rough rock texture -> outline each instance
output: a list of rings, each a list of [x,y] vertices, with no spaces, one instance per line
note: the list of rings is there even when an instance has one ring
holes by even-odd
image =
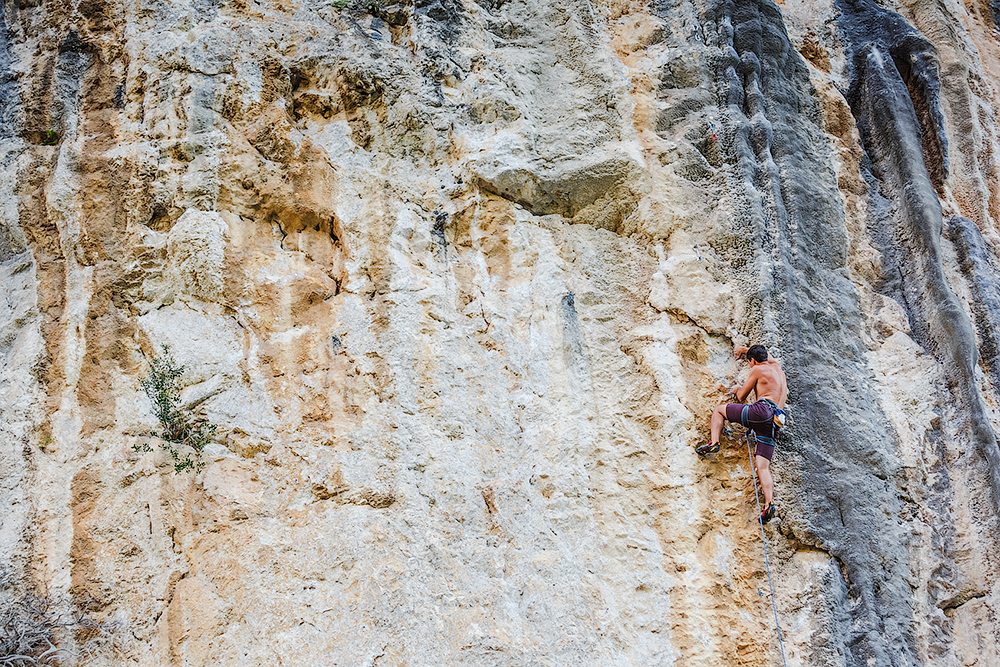
[[[337,7],[325,0],[5,1],[0,18],[0,599],[9,604],[38,589],[92,601],[92,616],[119,629],[115,641],[87,665],[773,665],[781,661],[745,440],[733,432],[713,460],[697,458],[720,387],[746,371],[731,356],[732,344],[764,341],[789,370],[791,422],[773,463],[780,517],[763,531],[788,665],[1000,665],[1000,452],[997,448],[1000,314],[1000,53],[995,2],[835,1],[422,0]],[[174,473],[139,381],[164,343],[184,366],[182,405],[219,429],[199,471]]]

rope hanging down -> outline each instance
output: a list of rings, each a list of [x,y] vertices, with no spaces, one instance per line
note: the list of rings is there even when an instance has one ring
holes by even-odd
[[[770,591],[770,596],[774,613],[776,627],[783,665],[787,667],[776,607],[774,600],[774,593],[769,566],[767,552],[767,546],[760,506],[759,492],[757,486],[754,454],[751,450],[748,431],[744,431],[744,436],[746,441],[752,469],[752,478],[754,483],[758,512],[758,517],[764,549],[765,563]]]

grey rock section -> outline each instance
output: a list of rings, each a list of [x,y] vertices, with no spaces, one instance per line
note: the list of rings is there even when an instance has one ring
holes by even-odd
[[[830,589],[830,599],[842,601],[822,622],[830,632],[811,646],[810,665],[842,660],[849,665],[918,665],[906,550],[896,519],[904,510],[891,482],[897,471],[895,452],[866,369],[863,325],[856,291],[847,273],[847,235],[834,172],[819,123],[820,113],[804,62],[789,42],[779,9],[769,2],[719,4],[720,46],[725,55],[718,70],[720,95],[726,112],[726,160],[733,166],[731,190],[738,195],[733,253],[751,256],[743,269],[757,289],[750,296],[752,318],[742,324],[749,338],[771,344],[785,363],[793,400],[789,407],[795,423],[791,438],[783,445],[783,492],[795,495],[782,515],[793,537],[826,550],[839,561],[846,579],[846,598]]]
[[[1000,494],[1000,455],[976,375],[979,358],[973,325],[947,280],[942,254],[943,215],[936,189],[940,165],[928,147],[928,119],[938,115],[932,98],[913,86],[914,77],[930,80],[938,75],[933,52],[900,18],[868,2],[841,5],[840,31],[846,42],[851,82],[848,98],[872,169],[867,176],[871,193],[869,226],[882,255],[882,293],[904,305],[914,340],[935,357],[943,383],[938,390],[941,420],[931,423],[923,438],[939,452],[928,499],[937,516],[969,511],[973,530],[983,536],[982,557],[988,564],[995,549],[995,531],[991,528]],[[960,606],[977,584],[968,577],[967,560],[961,552],[962,531],[935,519],[932,546],[938,565],[930,569],[926,605],[944,610]],[[939,638],[951,634],[951,623],[946,616],[932,614],[930,622]],[[924,494],[927,485],[898,477],[899,494]],[[948,506],[959,483],[968,495],[961,509]],[[920,538],[913,532],[904,541],[911,553],[919,549]],[[961,457],[944,465],[949,448]],[[873,39],[872,26],[881,26],[877,39]]]
[[[7,26],[5,13],[0,11],[0,137],[6,139],[13,136],[13,129],[14,125],[13,118],[17,93],[16,77],[11,68],[10,38]]]
[[[961,216],[954,216],[949,223],[949,236],[956,249],[962,270],[969,284],[972,295],[971,305],[975,318],[976,328],[979,335],[979,350],[982,362],[990,371],[994,388],[1000,387],[1000,348],[997,343],[1000,332],[1000,283],[997,279],[998,272],[991,254],[979,229],[972,220]]]
[[[834,4],[840,11],[839,26],[847,37],[848,65],[851,81],[847,96],[853,107],[866,80],[861,74],[867,69],[869,55],[874,49],[897,71],[904,90],[908,92],[907,99],[911,99],[911,113],[917,122],[917,151],[923,153],[927,172],[935,187],[940,189],[949,172],[948,159],[948,143],[940,106],[940,70],[936,50],[929,40],[897,14],[880,6],[869,0],[843,0]],[[871,138],[870,130],[865,125],[866,119],[856,115],[860,130]]]
[[[907,309],[915,338],[943,363],[950,390],[957,403],[980,473],[988,482],[992,498],[983,498],[980,515],[994,514],[1000,497],[1000,453],[975,376],[978,358],[974,328],[946,279],[941,257],[942,212],[921,147],[921,131],[927,132],[914,111],[915,104],[893,57],[896,43],[911,44],[915,40],[908,30],[891,31],[894,24],[886,19],[883,37],[890,46],[870,42],[867,26],[886,11],[868,2],[859,2],[855,13],[844,12],[840,27],[848,38],[852,82],[849,100],[876,177],[898,203],[885,213],[882,224],[886,226],[881,237],[888,291],[898,290]],[[936,67],[928,65],[927,79],[936,73]]]
[[[462,3],[452,0],[413,0],[413,12],[416,16],[421,29],[437,33],[440,38],[449,44],[454,44],[460,35],[462,18],[464,11]]]
[[[33,425],[30,415],[31,406],[29,386],[31,381],[25,366],[33,332],[27,325],[33,320],[35,276],[33,259],[17,223],[17,199],[12,178],[0,179],[0,509],[0,593],[6,594],[8,587],[17,588],[24,576],[30,551],[28,492],[31,475],[24,452]],[[12,68],[10,38],[4,10],[0,9],[0,170],[9,174],[20,152],[16,112],[19,102],[15,73]],[[0,605],[8,601],[0,598]]]
[[[4,12],[0,10],[0,157],[0,166],[7,172],[17,154],[16,148],[18,143],[16,115],[18,104],[18,92],[16,76],[12,69],[10,37]],[[11,226],[12,221],[16,219],[16,208],[12,199],[8,198],[12,193],[9,189],[14,184],[7,184],[4,188],[4,208],[0,217],[0,262],[5,262],[19,252],[25,250]]]

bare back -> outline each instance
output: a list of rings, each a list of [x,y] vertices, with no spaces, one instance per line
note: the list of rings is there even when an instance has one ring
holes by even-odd
[[[746,383],[739,393],[743,395],[741,399],[745,401],[751,390],[755,390],[758,400],[767,399],[775,403],[779,408],[784,408],[788,396],[787,379],[779,362],[770,357],[766,362],[754,364]]]

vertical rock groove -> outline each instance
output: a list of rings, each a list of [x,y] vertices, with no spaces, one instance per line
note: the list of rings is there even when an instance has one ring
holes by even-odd
[[[909,310],[910,323],[921,343],[931,349],[945,366],[948,380],[969,432],[980,472],[988,480],[993,507],[1000,505],[1000,452],[975,375],[979,357],[973,327],[945,276],[942,261],[941,237],[943,226],[941,206],[922,155],[920,126],[907,87],[887,52],[896,50],[896,41],[906,43],[913,39],[911,31],[892,30],[901,20],[888,18],[881,22],[885,43],[865,41],[868,33],[859,27],[871,13],[888,14],[866,0],[857,0],[854,12],[845,11],[841,20],[851,53],[851,87],[848,96],[867,153],[871,158],[875,173],[891,192],[901,193],[898,202],[880,223],[888,226],[889,244],[884,246],[889,283],[897,285]]]
[[[943,195],[944,180],[948,178],[948,143],[940,106],[940,85],[939,62],[935,48],[927,39],[895,12],[879,6],[871,0],[837,0],[837,6],[841,13],[839,24],[848,38],[849,69],[854,73],[864,69],[866,60],[865,45],[879,49],[883,58],[888,57],[905,85],[911,108],[918,124],[917,134],[925,167],[936,191]],[[852,75],[847,96],[849,100],[856,98],[856,88],[863,80]]]
[[[997,278],[998,272],[995,267],[995,262],[979,229],[971,219],[955,215],[949,222],[949,235],[956,248],[963,273],[971,286],[972,300],[971,305],[980,339],[979,350],[982,360],[991,373],[995,391],[1000,385],[1000,324],[1000,282]]]

